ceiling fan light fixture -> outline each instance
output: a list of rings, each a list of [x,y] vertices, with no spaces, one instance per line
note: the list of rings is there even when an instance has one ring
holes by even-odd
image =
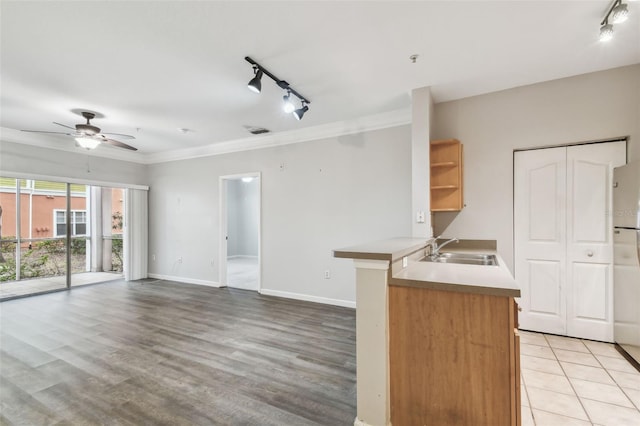
[[[88,150],[94,149],[100,144],[105,144],[134,151],[137,151],[137,148],[110,137],[113,136],[128,139],[135,139],[135,137],[130,135],[115,133],[101,133],[101,129],[91,124],[90,120],[94,118],[96,113],[82,110],[81,115],[87,120],[86,124],[77,124],[73,127],[55,122],[52,123],[68,129],[66,132],[45,131],[37,130],[20,130],[26,132],[52,134],[61,134],[72,137],[75,139],[77,145]],[[68,130],[74,130],[72,134]]]
[[[250,81],[247,86],[249,90],[250,90],[256,93],[260,93],[261,91],[261,80],[263,73],[263,71],[257,67],[254,67],[254,71],[255,75]]]
[[[95,149],[101,142],[98,140],[93,138],[87,137],[78,137],[74,139],[76,140],[76,142],[83,148],[87,149],[88,150]]]

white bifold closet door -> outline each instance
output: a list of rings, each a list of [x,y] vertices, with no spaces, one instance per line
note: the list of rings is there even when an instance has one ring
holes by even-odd
[[[626,141],[607,143],[591,144],[516,152],[514,158],[514,221],[515,277],[522,293],[520,304],[522,311],[519,317],[521,329],[544,332],[609,342],[613,341],[613,301],[612,270],[613,256],[611,202],[612,169],[626,163]]]

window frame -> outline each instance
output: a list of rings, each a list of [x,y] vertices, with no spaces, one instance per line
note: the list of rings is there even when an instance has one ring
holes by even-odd
[[[87,210],[74,209],[76,210],[70,210],[72,220],[70,224],[72,232],[71,233],[71,237],[84,237],[88,236]],[[54,238],[61,238],[66,237],[66,228],[64,234],[59,234],[58,229],[58,225],[67,225],[66,214],[66,209],[53,209],[53,222]],[[85,224],[85,233],[81,234],[76,233],[78,224]],[[77,219],[79,213],[84,214],[84,222],[78,222]],[[58,214],[61,213],[63,218],[64,218],[64,222],[58,222]]]

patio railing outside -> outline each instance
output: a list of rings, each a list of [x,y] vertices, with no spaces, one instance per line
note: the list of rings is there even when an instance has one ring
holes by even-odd
[[[20,257],[20,279],[43,278],[66,275],[66,255],[65,238],[59,239],[23,240]],[[4,282],[15,281],[17,269],[16,258],[16,242],[15,237],[5,237],[0,244],[0,283]],[[87,272],[87,251],[88,239],[84,237],[79,237],[71,239],[71,274]],[[114,236],[111,240],[111,267],[108,272],[122,272],[122,253],[123,245],[121,236]]]

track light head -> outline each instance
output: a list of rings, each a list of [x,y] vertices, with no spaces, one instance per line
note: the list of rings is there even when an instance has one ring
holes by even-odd
[[[623,3],[620,3],[612,9],[611,16],[612,21],[616,24],[621,23],[627,20],[628,18],[628,9],[627,4]]]
[[[290,90],[288,90],[286,95],[283,96],[283,109],[285,113],[291,113],[295,110],[295,106],[291,99],[291,94]]]
[[[256,93],[260,93],[261,91],[261,80],[263,73],[261,69],[256,66],[254,66],[254,70],[255,76],[252,78],[248,84],[248,89]]]
[[[309,108],[305,103],[303,100],[302,106],[301,108],[294,111],[293,112],[294,117],[298,120],[301,120],[306,112],[310,109]]]
[[[613,38],[613,27],[611,24],[605,23],[605,24],[601,26],[599,40],[603,42],[607,42]]]

